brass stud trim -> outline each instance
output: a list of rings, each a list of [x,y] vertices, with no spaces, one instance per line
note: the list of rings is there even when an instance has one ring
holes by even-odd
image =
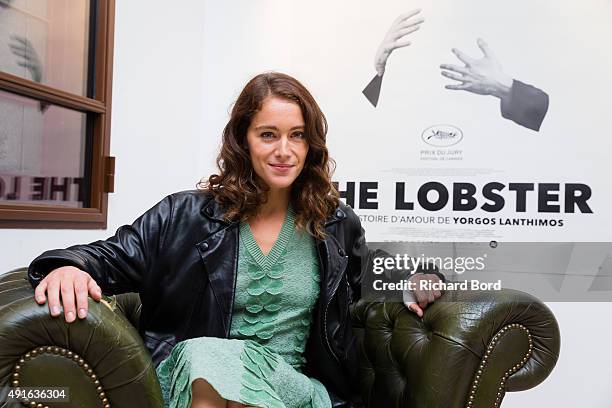
[[[523,324],[514,323],[505,326],[498,331],[492,338],[486,349],[486,351],[482,358],[473,381],[471,391],[465,408],[471,408],[473,404],[474,396],[478,388],[480,382],[480,378],[484,371],[489,357],[501,338],[503,334],[510,330],[518,329],[527,334],[528,342],[528,351],[522,359],[516,364],[511,367],[510,370],[506,371],[500,380],[499,385],[498,392],[492,408],[499,408],[502,399],[505,393],[505,383],[508,378],[517,371],[524,366],[531,357],[533,352],[533,341],[531,333]]]
[[[104,391],[99,381],[97,376],[83,358],[77,354],[64,348],[53,346],[41,346],[27,352],[18,360],[13,369],[11,386],[16,390],[20,390],[20,372],[25,362],[45,353],[63,356],[75,362],[92,381],[101,402],[105,408],[112,408]],[[24,397],[20,400],[24,406],[28,406],[34,408],[50,408],[47,406]]]

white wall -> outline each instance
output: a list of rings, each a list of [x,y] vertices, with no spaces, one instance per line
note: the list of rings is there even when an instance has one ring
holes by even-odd
[[[612,303],[584,302],[566,302],[562,303],[548,303],[559,324],[561,333],[561,351],[559,361],[548,379],[538,386],[528,391],[506,394],[502,408],[549,407],[571,407],[608,408],[612,407],[612,354],[609,350],[609,340],[612,335],[612,326],[608,324],[612,310]]]
[[[213,1],[183,1],[180,8],[159,0],[145,1],[117,1],[111,155],[117,156],[116,191],[109,197],[109,229],[104,231],[30,230],[0,230],[0,271],[27,265],[31,259],[46,249],[70,245],[107,237],[119,226],[130,221],[169,192],[192,188],[200,177],[210,173],[222,128],[231,102],[244,82],[255,72],[245,72],[242,66],[229,64],[221,57],[231,51],[231,41],[218,37],[222,27],[231,23],[231,14],[222,14],[229,6]],[[560,361],[550,377],[541,385],[530,391],[507,394],[503,407],[508,408],[539,407],[569,407],[610,408],[612,404],[612,354],[607,347],[612,334],[612,326],[606,324],[612,314],[612,303],[557,303],[549,305],[557,317],[561,328],[562,344]],[[241,55],[246,60],[256,55],[259,61],[267,61],[266,65],[257,65],[253,70],[288,69],[291,65],[290,37],[280,35],[262,39],[249,55]],[[293,21],[275,19],[273,13],[264,13],[253,1],[241,2],[240,7],[249,7],[254,20],[251,27],[233,27],[234,40],[252,35],[249,29],[262,24],[276,24],[280,33]],[[286,12],[287,2],[265,1],[269,11]],[[159,97],[154,100],[151,85],[157,82]],[[282,48],[287,54],[274,53]]]
[[[208,140],[217,141],[217,135],[206,137],[203,131],[203,102],[202,93],[204,4],[199,0],[183,1],[180,8],[162,0],[147,1],[116,1],[116,13],[111,146],[111,155],[116,157],[115,193],[109,195],[108,230],[0,230],[0,272],[30,264],[30,260],[45,250],[102,239],[112,235],[118,226],[131,222],[141,213],[152,206],[165,195],[176,191],[193,188],[202,175],[198,169],[202,163],[212,163],[212,157],[197,157],[201,144]]]

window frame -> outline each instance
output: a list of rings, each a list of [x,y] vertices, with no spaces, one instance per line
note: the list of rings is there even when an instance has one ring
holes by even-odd
[[[110,157],[110,138],[114,33],[115,0],[91,0],[90,14],[96,16],[89,19],[96,26],[89,33],[95,37],[88,40],[95,50],[89,50],[89,56],[94,58],[95,65],[93,67],[95,92],[93,98],[74,94],[0,71],[0,90],[67,108],[87,114],[92,123],[92,142],[90,204],[90,208],[71,208],[49,205],[8,204],[0,200],[0,228],[73,229],[107,229],[108,194],[114,192],[114,157]]]

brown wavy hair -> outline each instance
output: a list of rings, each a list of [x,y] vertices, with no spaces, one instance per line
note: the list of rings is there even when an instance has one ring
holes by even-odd
[[[331,180],[331,175],[335,169],[335,161],[330,158],[325,144],[328,127],[326,119],[312,95],[298,80],[286,74],[275,72],[270,72],[257,75],[249,81],[234,103],[229,120],[223,131],[221,149],[216,161],[219,172],[198,183],[198,188],[211,193],[224,210],[225,218],[230,221],[244,221],[256,214],[260,205],[266,202],[268,186],[254,173],[245,138],[253,116],[260,110],[264,99],[272,96],[288,100],[299,105],[305,122],[305,135],[309,148],[303,169],[291,186],[290,201],[296,215],[296,227],[306,231],[316,238],[321,239],[325,237],[324,220],[331,215],[339,204],[339,195]]]

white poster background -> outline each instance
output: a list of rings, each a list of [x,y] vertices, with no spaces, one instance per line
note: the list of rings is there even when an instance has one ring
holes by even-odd
[[[465,0],[358,2],[360,1],[249,1],[208,3],[206,27],[206,128],[210,143],[204,148],[211,158],[216,154],[219,139],[230,106],[243,84],[255,74],[270,70],[283,71],[298,78],[312,91],[329,120],[328,146],[338,165],[334,178],[342,189],[347,181],[378,181],[378,210],[355,209],[359,215],[415,215],[441,217],[463,217],[563,219],[563,227],[491,226],[363,222],[370,241],[407,240],[610,241],[612,185],[609,181],[612,124],[608,98],[612,93],[612,50],[608,40],[612,37],[612,4],[608,1],[515,1]],[[427,181],[439,181],[450,189],[453,182],[469,182],[479,186],[494,181],[504,183],[584,183],[593,191],[588,203],[594,214],[537,213],[536,191],[528,193],[527,213],[517,213],[514,208],[514,193],[502,193],[507,199],[503,211],[495,213],[451,211],[450,204],[442,211],[430,212],[417,208],[413,211],[395,210],[395,182],[406,182],[406,198],[415,202],[417,188]],[[444,85],[457,83],[440,75],[440,63],[461,64],[450,50],[455,47],[475,58],[483,56],[475,41],[480,37],[488,43],[508,76],[544,90],[550,97],[550,104],[539,133],[502,118],[498,98],[444,89]],[[388,59],[378,105],[375,109],[361,92],[375,74],[373,55],[397,15],[419,7],[425,21],[418,32],[411,34],[412,45],[394,51]],[[463,140],[451,148],[460,150],[461,161],[421,161],[421,150],[431,148],[420,139],[423,130],[438,124],[449,124],[462,130]],[[486,201],[477,193],[479,207]],[[563,211],[563,194],[559,199]]]

